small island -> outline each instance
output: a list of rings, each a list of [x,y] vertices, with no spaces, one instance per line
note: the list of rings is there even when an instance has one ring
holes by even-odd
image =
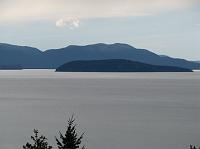
[[[68,62],[62,65],[56,69],[56,72],[192,72],[192,70],[185,68],[169,66],[165,66],[153,65],[139,62],[123,59],[107,59],[103,60],[81,60]]]

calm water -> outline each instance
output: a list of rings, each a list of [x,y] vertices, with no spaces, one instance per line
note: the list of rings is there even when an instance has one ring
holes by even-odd
[[[24,70],[22,71],[0,71],[0,149],[20,149],[30,138],[33,129],[37,128],[48,137],[50,144],[55,144],[54,136],[58,134],[58,131],[63,131],[65,127],[65,123],[67,119],[71,114],[75,114],[80,131],[86,131],[84,142],[88,149],[161,149],[187,149],[189,144],[200,145],[200,72],[188,73],[56,73],[51,70]]]

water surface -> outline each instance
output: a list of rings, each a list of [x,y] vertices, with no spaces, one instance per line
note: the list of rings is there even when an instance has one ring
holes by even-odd
[[[85,131],[85,137],[84,142],[86,145],[87,149],[160,149],[181,149],[188,148],[189,144],[200,145],[200,72],[188,73],[56,73],[51,70],[24,70],[20,71],[0,71],[0,149],[20,149],[30,138],[33,129],[37,128],[48,137],[50,144],[56,144],[54,137],[60,131],[64,130],[67,119],[72,113],[76,115],[79,131]]]

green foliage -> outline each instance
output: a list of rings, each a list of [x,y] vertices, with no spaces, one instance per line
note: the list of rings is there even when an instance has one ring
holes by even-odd
[[[44,136],[43,135],[39,136],[38,135],[39,131],[38,133],[38,130],[34,129],[34,136],[31,136],[32,141],[33,139],[33,144],[28,143],[22,147],[24,148],[22,149],[52,149],[52,146],[49,146],[47,140],[48,139]]]
[[[65,135],[64,135],[60,132],[59,131],[60,135],[60,141],[56,136],[56,140],[58,148],[59,149],[78,149],[81,143],[81,141],[83,137],[84,134],[83,134],[79,136],[78,135],[76,131],[76,125],[74,124],[75,120],[73,116],[70,119],[69,117],[67,129],[65,133]],[[84,146],[81,148],[84,149]]]

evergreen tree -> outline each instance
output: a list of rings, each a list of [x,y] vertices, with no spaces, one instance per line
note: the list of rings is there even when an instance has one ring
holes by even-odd
[[[49,146],[47,140],[48,139],[44,136],[43,135],[39,136],[38,135],[39,131],[38,133],[38,130],[34,129],[34,136],[31,136],[32,141],[33,139],[33,144],[28,143],[22,147],[24,148],[22,149],[52,149],[52,146]]]
[[[60,135],[60,141],[56,136],[56,140],[58,148],[59,149],[78,149],[81,143],[81,141],[83,137],[84,133],[81,135],[79,137],[76,131],[76,124],[74,124],[75,120],[73,116],[70,119],[69,117],[67,129],[65,133],[65,135],[64,135],[60,132],[59,131]],[[83,149],[85,149],[84,145],[82,148]]]
[[[190,145],[190,149],[197,149],[197,147],[192,145]],[[198,148],[199,149],[200,149],[200,147]]]

